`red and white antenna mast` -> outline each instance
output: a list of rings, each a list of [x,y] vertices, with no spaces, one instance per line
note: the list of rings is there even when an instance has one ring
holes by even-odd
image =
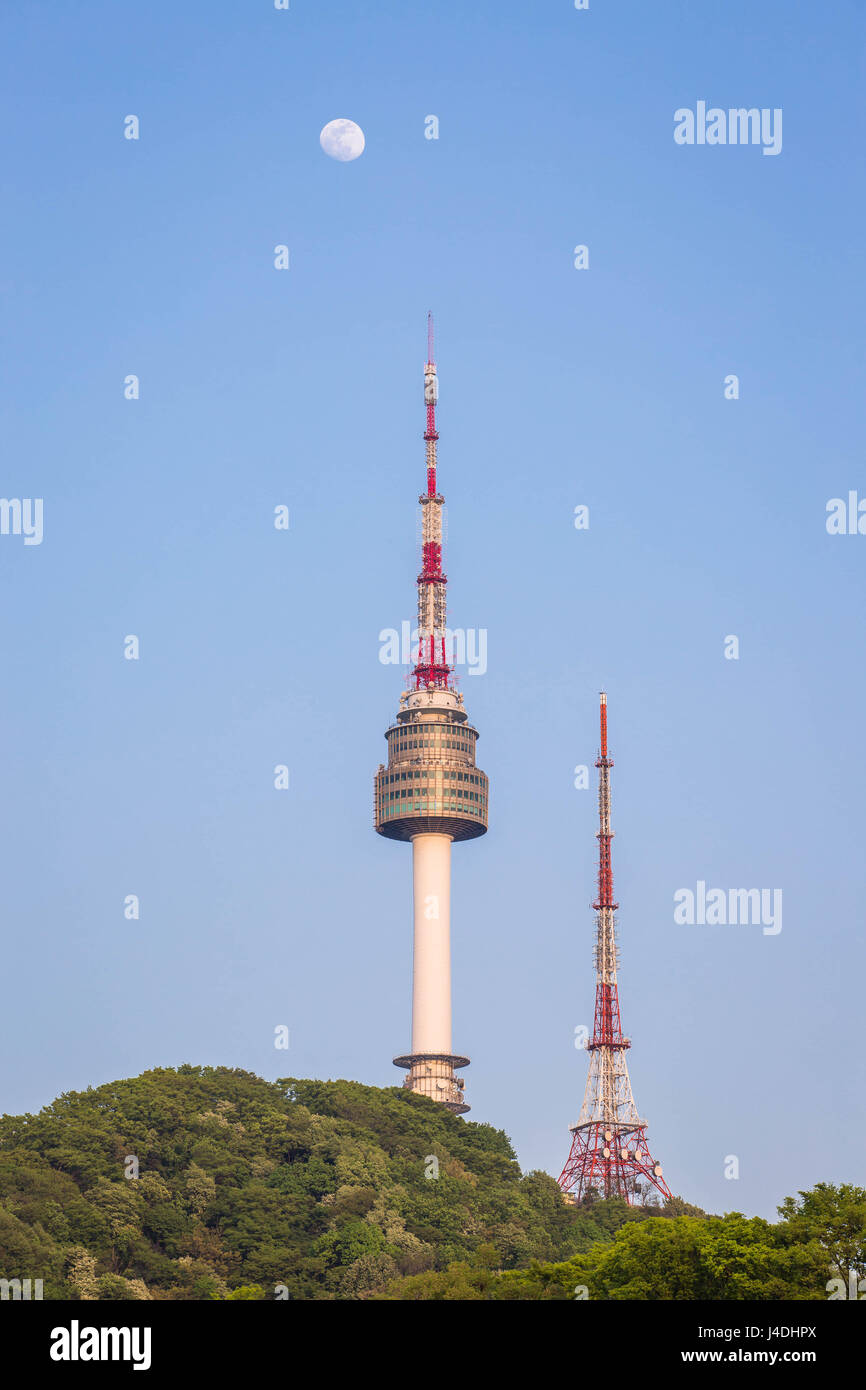
[[[591,1190],[602,1197],[621,1196],[631,1205],[654,1189],[667,1199],[672,1195],[663,1179],[661,1165],[652,1160],[646,1137],[646,1122],[638,1117],[625,1058],[631,1041],[622,1034],[617,977],[618,955],[611,851],[610,770],[614,765],[608,754],[606,693],[600,693],[600,753],[595,765],[599,770],[598,895],[593,907],[597,914],[597,936],[595,950],[596,986],[593,1034],[587,1045],[591,1060],[582,1109],[577,1124],[570,1126],[573,1137],[569,1158],[558,1181],[562,1189],[579,1201]]]
[[[419,641],[417,659],[413,672],[415,689],[431,688],[447,690],[451,688],[451,671],[446,654],[446,592],[447,578],[442,569],[442,512],[444,498],[437,490],[437,454],[436,405],[438,398],[438,380],[434,357],[433,317],[428,313],[428,337],[427,360],[424,373],[424,395],[426,411],[426,492],[418,498],[422,508],[422,568],[418,578],[418,625]]]

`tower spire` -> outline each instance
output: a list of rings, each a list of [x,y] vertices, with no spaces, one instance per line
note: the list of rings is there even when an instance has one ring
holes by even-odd
[[[625,1056],[632,1043],[622,1033],[617,976],[618,956],[611,847],[613,836],[611,825],[610,770],[614,765],[608,754],[607,695],[600,692],[600,753],[595,765],[599,771],[598,892],[594,907],[597,925],[595,951],[596,983],[593,1035],[586,1046],[591,1058],[582,1109],[577,1124],[570,1126],[573,1137],[569,1158],[558,1181],[561,1188],[579,1200],[591,1190],[604,1197],[619,1195],[630,1203],[653,1188],[667,1198],[671,1195],[663,1179],[661,1165],[652,1160],[646,1138],[646,1121],[638,1118]]]
[[[439,437],[436,427],[436,406],[438,399],[438,379],[434,356],[433,316],[428,312],[427,357],[424,373],[424,394],[426,413],[425,443],[426,447],[426,491],[418,498],[422,508],[422,568],[418,578],[418,652],[413,674],[416,689],[434,688],[446,690],[452,688],[452,669],[446,660],[446,592],[447,578],[442,569],[442,512],[444,497],[437,491],[437,444]]]

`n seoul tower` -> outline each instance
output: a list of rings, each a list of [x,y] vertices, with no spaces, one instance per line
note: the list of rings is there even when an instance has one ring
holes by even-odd
[[[424,375],[426,467],[426,490],[419,498],[422,511],[422,565],[418,580],[418,652],[409,687],[401,696],[395,722],[387,729],[388,762],[375,774],[375,831],[388,838],[411,842],[413,860],[414,940],[411,1052],[394,1058],[394,1065],[408,1070],[403,1087],[436,1100],[458,1115],[469,1110],[464,1098],[464,1082],[454,1072],[470,1064],[468,1058],[452,1052],[450,933],[450,875],[452,842],[481,837],[487,830],[488,778],[475,764],[476,729],[468,723],[462,694],[456,691],[446,651],[446,576],[442,568],[442,496],[437,489],[437,448],[436,411],[438,384],[434,357],[432,316],[428,316],[428,349]]]

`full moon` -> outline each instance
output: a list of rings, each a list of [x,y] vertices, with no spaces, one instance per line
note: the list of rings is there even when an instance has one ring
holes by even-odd
[[[352,119],[338,118],[328,123],[320,133],[320,143],[324,152],[332,158],[342,162],[349,162],[359,157],[365,149],[365,138],[362,130]]]

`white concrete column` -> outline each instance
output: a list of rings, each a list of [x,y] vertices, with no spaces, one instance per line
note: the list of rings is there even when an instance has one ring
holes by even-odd
[[[412,1053],[451,1054],[450,883],[451,837],[445,834],[425,833],[413,837],[414,936]]]

